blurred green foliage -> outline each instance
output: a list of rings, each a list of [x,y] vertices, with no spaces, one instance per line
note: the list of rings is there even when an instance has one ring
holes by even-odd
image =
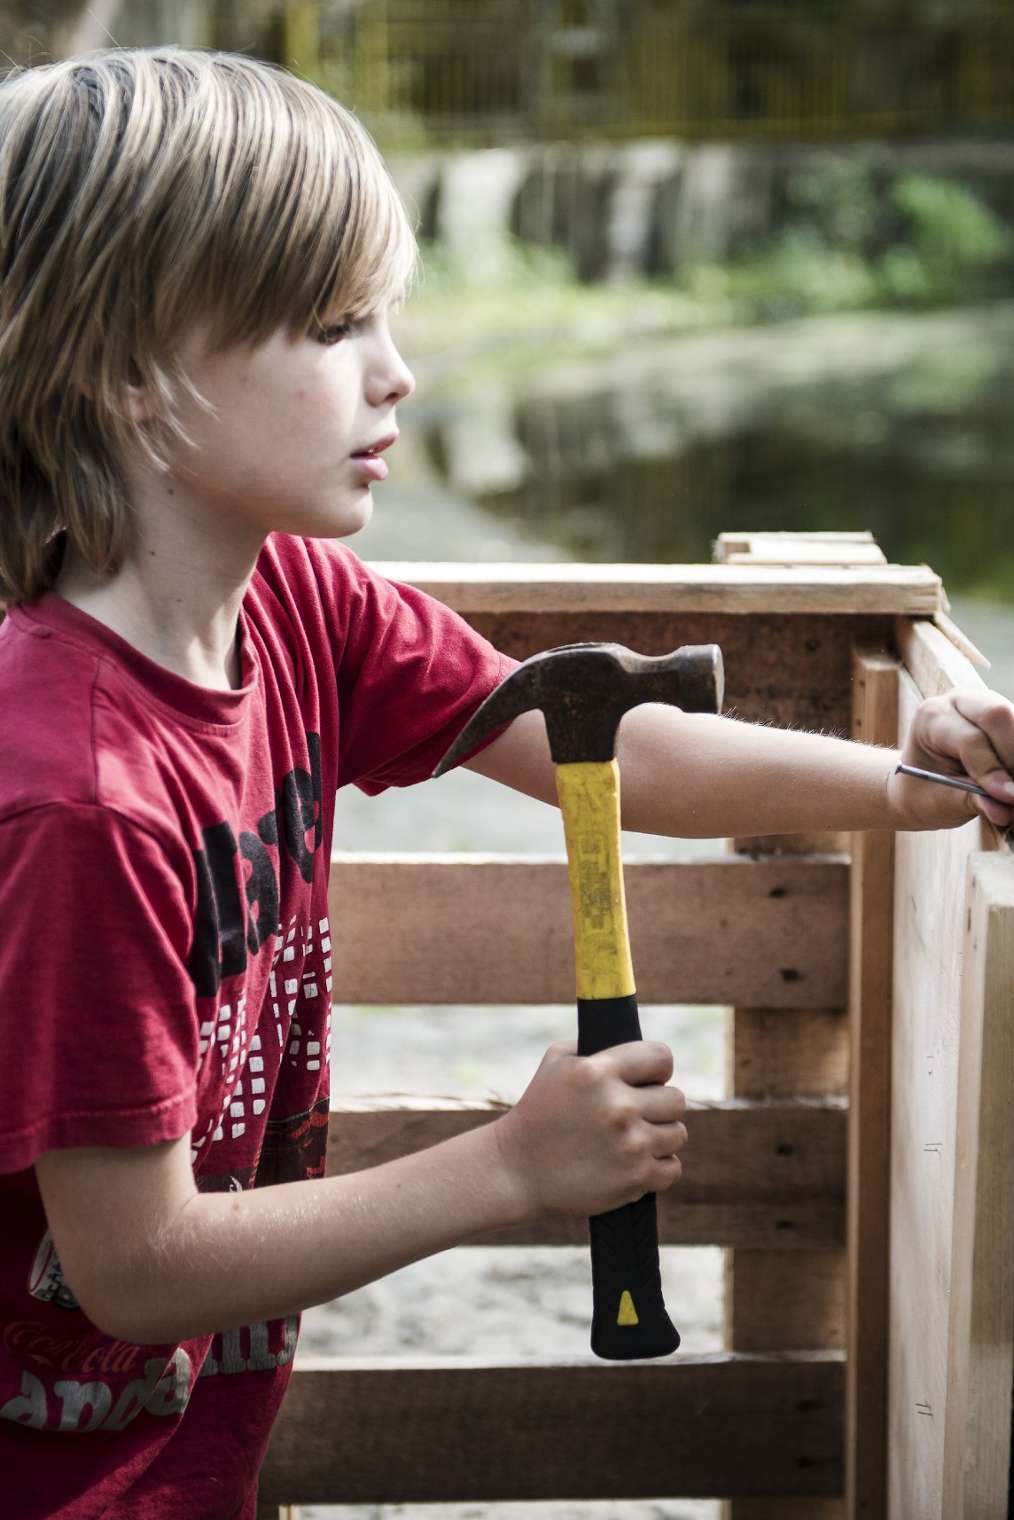
[[[1014,276],[1014,236],[990,207],[965,184],[932,174],[908,174],[882,185],[875,170],[860,159],[836,159],[795,176],[789,188],[784,228],[767,243],[722,266],[696,266],[683,276],[689,289],[703,298],[745,301],[762,320],[865,308],[935,306],[986,299],[1008,293]]]

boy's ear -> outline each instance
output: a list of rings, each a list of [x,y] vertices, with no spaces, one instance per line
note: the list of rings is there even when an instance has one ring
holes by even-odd
[[[126,409],[132,421],[139,424],[147,420],[150,413],[150,398],[144,386],[142,373],[132,357],[129,362],[128,381],[124,395]]]
[[[125,411],[132,421],[138,424],[143,423],[150,416],[150,398],[144,386],[141,372],[135,361],[130,359],[128,371],[128,382],[123,392],[123,403]],[[80,384],[81,391],[91,403],[95,401],[95,388],[86,377]]]

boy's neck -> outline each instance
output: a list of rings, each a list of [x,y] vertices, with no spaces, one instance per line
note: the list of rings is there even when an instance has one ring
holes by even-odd
[[[244,586],[230,602],[236,604],[212,608],[207,617],[205,638],[175,607],[170,618],[163,614],[164,603],[150,594],[126,568],[110,581],[98,581],[82,564],[68,563],[69,545],[62,567],[51,589],[69,604],[95,618],[152,661],[198,686],[217,691],[237,690],[242,686],[242,666],[238,628],[238,612]]]

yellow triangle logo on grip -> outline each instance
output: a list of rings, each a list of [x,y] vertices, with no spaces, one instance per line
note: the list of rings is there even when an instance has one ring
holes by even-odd
[[[621,1326],[634,1326],[640,1322],[629,1290],[624,1290],[621,1295],[617,1320],[617,1324]]]

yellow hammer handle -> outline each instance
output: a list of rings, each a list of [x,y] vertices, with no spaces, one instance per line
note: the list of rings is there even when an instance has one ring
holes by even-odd
[[[563,763],[554,769],[565,834],[574,926],[577,997],[585,999],[600,999],[633,995],[635,988],[630,951],[620,849],[620,775],[616,758],[605,762]]]

